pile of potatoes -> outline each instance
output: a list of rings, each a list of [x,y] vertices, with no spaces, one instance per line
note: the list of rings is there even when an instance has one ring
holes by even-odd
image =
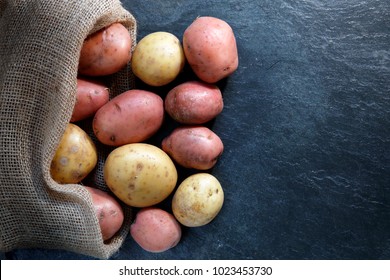
[[[103,240],[108,241],[120,229],[125,219],[121,203],[135,208],[137,213],[130,229],[131,237],[144,249],[151,252],[161,252],[176,246],[180,240],[182,226],[191,227],[203,226],[211,222],[221,210],[224,199],[224,193],[220,183],[209,171],[216,163],[224,148],[222,141],[206,124],[217,117],[224,108],[222,93],[216,83],[232,74],[238,68],[238,56],[235,38],[232,28],[223,20],[207,16],[196,18],[184,32],[182,42],[174,35],[168,32],[154,32],[141,39],[136,46],[127,29],[121,23],[115,23],[89,36],[85,41],[80,54],[77,84],[76,102],[73,113],[57,149],[51,165],[51,177],[60,184],[78,183],[89,191],[100,224]],[[111,98],[108,87],[102,81],[104,76],[114,74],[130,64],[135,77],[153,89],[165,86],[169,88],[164,96],[153,91],[139,88],[131,89]],[[83,180],[96,168],[98,157],[97,145],[77,123],[91,118],[91,129],[99,144],[113,148],[104,161],[103,176],[108,190],[104,191],[84,184]],[[162,129],[168,117],[178,125],[166,134],[159,145],[148,143],[149,139]],[[197,78],[185,81],[173,86],[173,82],[182,72],[187,63]],[[178,167],[197,171],[179,182]],[[172,195],[171,210],[165,210],[157,206]]]

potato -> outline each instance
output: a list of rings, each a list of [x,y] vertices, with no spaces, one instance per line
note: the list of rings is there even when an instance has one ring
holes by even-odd
[[[201,80],[210,83],[214,83],[232,74],[238,67],[238,54],[235,36],[231,27],[226,21],[213,17],[203,16],[205,17],[199,17],[190,24],[183,34],[183,47],[186,59],[194,72]]]
[[[50,170],[52,178],[57,182],[63,184],[74,183],[78,183],[86,177],[95,167],[97,163],[97,153],[96,148],[93,142],[86,132],[76,125],[69,123],[66,128],[64,133],[61,139],[51,163]]]
[[[165,109],[170,116],[177,122],[185,124],[202,124],[211,120],[223,111],[223,103],[222,94],[219,88],[215,85],[210,84],[198,81],[188,81],[178,85],[169,91],[164,100]]]
[[[126,66],[131,59],[132,38],[126,27],[119,23],[114,23],[96,32],[85,39],[80,53],[79,66],[78,70],[81,75],[98,76],[109,75],[117,72]]]
[[[121,146],[113,150],[107,158],[103,170],[104,178],[107,185],[116,196],[125,203],[130,206],[137,207],[146,207],[154,205],[162,201],[170,195],[175,188],[178,176],[176,168],[169,156],[162,150],[154,145],[143,143],[134,143]]]
[[[164,115],[164,107],[162,98],[158,94],[143,90],[133,89],[125,92],[113,98],[99,109],[96,113],[93,120],[93,130],[98,140],[104,144],[114,146],[118,146],[126,144],[144,141],[156,133],[163,123]]]
[[[153,207],[148,207],[140,210],[137,214],[134,222],[130,228],[130,234],[137,244],[141,246],[144,250],[155,253],[166,251],[176,246],[179,242],[181,238],[181,227],[173,215],[164,210]]]
[[[172,133],[163,139],[162,144],[162,149],[176,161],[180,165],[187,168],[192,168],[200,170],[206,170],[213,167],[222,153],[224,148],[222,141],[213,131],[206,127],[202,126],[184,126],[174,129]]]
[[[105,85],[100,82],[89,80],[82,78],[78,78],[77,82],[76,101],[71,118],[70,122],[76,122],[85,119],[94,115],[99,108],[109,101],[109,90]]]
[[[197,173],[186,178],[179,186],[174,194],[172,201],[172,208],[173,214],[180,223],[188,227],[196,227],[206,225],[214,219],[220,211],[223,205],[224,199],[224,193],[221,185],[217,178],[208,173]]]
[[[178,38],[173,34],[166,32],[154,32],[141,39],[136,46],[132,58],[132,69],[134,74],[145,83],[152,86],[160,86],[165,85],[174,80],[183,69],[185,62],[185,58],[182,46]]]
[[[124,214],[123,210],[121,206],[115,198],[106,192],[92,187],[85,186],[91,196],[94,207],[95,212],[98,218],[103,240],[107,241],[117,233],[121,227],[124,221]]]

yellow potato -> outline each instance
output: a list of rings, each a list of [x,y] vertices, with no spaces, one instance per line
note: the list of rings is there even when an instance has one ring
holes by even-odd
[[[96,148],[93,142],[86,132],[76,125],[69,123],[66,128],[55,154],[52,160],[50,170],[52,178],[57,182],[62,184],[73,183],[77,183],[84,179],[95,167],[97,163],[97,153]]]
[[[133,143],[118,147],[109,154],[104,166],[104,178],[107,185],[116,196],[125,203],[130,206],[137,207],[145,207],[154,205],[162,201],[170,195],[175,188],[178,176],[176,168],[169,156],[161,149],[153,145],[142,143]]]
[[[206,225],[214,219],[220,211],[223,205],[224,197],[224,193],[221,185],[217,179],[212,175],[208,173],[197,173],[186,178],[178,187],[173,197],[172,204],[172,210],[175,217],[179,222],[185,226],[192,227],[196,227]]]
[[[132,69],[134,74],[145,83],[152,86],[160,86],[168,84],[176,78],[183,68],[185,63],[185,58],[182,46],[178,38],[173,34],[166,32],[154,32],[141,39],[135,48],[132,57]]]

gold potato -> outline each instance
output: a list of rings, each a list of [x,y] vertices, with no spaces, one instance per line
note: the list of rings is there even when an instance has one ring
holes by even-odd
[[[173,197],[172,206],[173,214],[180,223],[188,227],[196,227],[205,225],[211,222],[218,214],[223,206],[224,198],[224,193],[221,185],[217,178],[208,173],[197,173],[186,178],[178,187]]]
[[[136,46],[132,56],[132,69],[134,74],[145,83],[152,86],[162,86],[167,84],[174,80],[183,69],[185,62],[184,52],[181,44],[178,38],[173,34],[166,32],[154,32],[141,39]]]
[[[52,178],[57,182],[63,184],[78,183],[86,177],[95,167],[97,163],[97,153],[96,148],[93,142],[86,132],[76,125],[69,123],[66,128],[51,163],[50,170]]]
[[[170,195],[175,188],[178,176],[176,168],[169,156],[162,150],[154,145],[143,143],[133,143],[118,147],[111,152],[107,158],[104,167],[103,173],[106,184],[117,197],[129,206],[138,207],[145,207],[154,205],[162,201]]]

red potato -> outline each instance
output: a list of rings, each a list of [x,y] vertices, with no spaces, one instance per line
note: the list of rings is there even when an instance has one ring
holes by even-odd
[[[176,161],[180,165],[187,168],[192,168],[200,170],[206,170],[213,167],[222,153],[224,148],[222,141],[213,131],[206,127],[202,126],[184,126],[175,129],[170,135],[163,139],[162,144],[162,149]]]
[[[97,215],[102,234],[103,240],[106,241],[113,237],[117,233],[121,227],[124,221],[124,213],[122,208],[120,204],[116,201],[114,197],[107,193],[101,190],[86,186],[85,187],[91,196],[95,211],[96,215]]]
[[[218,18],[204,16],[206,17],[198,17],[185,31],[183,35],[183,47],[186,59],[197,76],[202,80],[209,83],[214,83],[232,74],[238,67],[238,54],[236,41],[234,33],[232,29],[228,23]]]
[[[162,98],[158,95],[149,91],[134,89],[125,92],[117,96],[112,99],[98,110],[95,115],[92,124],[94,133],[99,141],[106,145],[117,146],[144,141],[156,133],[163,123],[164,113],[164,107]]]
[[[222,94],[219,88],[215,85],[210,84],[198,81],[188,81],[177,86],[170,90],[166,96],[164,105],[167,112],[172,118],[178,122],[185,124],[202,124],[211,120],[223,111],[223,101]]]
[[[166,251],[176,246],[179,242],[181,238],[181,227],[173,215],[161,209],[153,207],[146,207],[148,208],[143,208],[137,213],[136,218],[130,229],[130,233],[135,242],[141,246],[144,250],[155,253]]]
[[[80,53],[79,68],[78,70],[80,74],[91,76],[100,76],[113,74],[124,68],[131,59],[131,55],[132,39],[126,27],[119,23],[114,23],[109,26],[98,31],[86,38],[84,42]]]
[[[76,122],[85,119],[94,115],[98,109],[109,101],[109,90],[106,86],[99,82],[85,79],[79,77],[77,80],[76,102],[71,118],[70,122]]]

